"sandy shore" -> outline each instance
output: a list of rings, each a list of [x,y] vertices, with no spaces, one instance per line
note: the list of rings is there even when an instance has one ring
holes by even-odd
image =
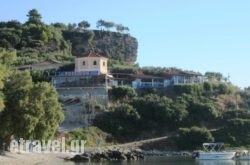
[[[74,165],[74,163],[72,162],[66,161],[65,163],[64,158],[74,157],[73,156],[75,155],[68,153],[52,153],[54,152],[46,153],[17,153],[5,152],[5,155],[0,155],[0,165],[48,165],[61,164]],[[128,149],[136,149],[140,146],[144,144],[151,143],[156,141],[160,141],[169,138],[166,136],[164,137],[156,138],[132,142],[118,145],[114,145],[110,146],[102,147],[102,150],[108,149],[112,150],[121,149],[121,150]],[[94,152],[99,151],[99,148],[95,147],[87,147],[86,149],[85,147],[85,152]]]
[[[0,164],[3,165],[42,165],[51,165],[56,163],[56,164],[60,163],[59,164],[64,162],[63,158],[69,157],[72,156],[72,155],[60,153],[21,153],[23,154],[17,153],[5,152],[5,155],[0,155]]]

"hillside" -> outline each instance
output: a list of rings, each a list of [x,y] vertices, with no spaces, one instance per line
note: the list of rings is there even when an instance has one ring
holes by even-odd
[[[173,135],[170,139],[171,143],[182,149],[198,149],[203,142],[220,141],[227,143],[230,147],[240,147],[249,145],[250,112],[249,109],[249,89],[241,90],[230,83],[209,80],[201,84],[178,85],[159,90],[153,89],[135,90],[131,88],[122,86],[114,87],[109,91],[109,97],[112,104],[111,111],[97,116],[94,121],[94,125],[102,130],[111,134],[114,138],[120,142],[126,142],[132,140],[145,139],[163,136]]]
[[[61,70],[66,71],[74,70],[73,60],[75,56],[80,56],[92,49],[101,54],[109,57],[109,68],[111,73],[124,75],[128,74],[147,75],[158,78],[165,75],[202,74],[175,68],[153,67],[140,67],[136,63],[138,43],[134,37],[118,28],[117,32],[110,31],[110,22],[98,21],[105,24],[109,23],[107,30],[89,30],[87,22],[83,21],[77,24],[54,23],[50,25],[43,23],[37,10],[33,9],[28,14],[28,20],[24,23],[14,20],[6,22],[0,22],[0,66],[2,65],[0,80],[0,103],[0,118],[2,122],[0,139],[9,139],[12,134],[19,136],[20,132],[8,131],[15,127],[29,138],[28,131],[36,132],[40,138],[40,133],[46,133],[49,124],[43,127],[45,131],[28,127],[35,125],[28,122],[44,120],[43,112],[54,106],[48,106],[47,101],[55,101],[51,105],[58,105],[58,111],[70,114],[75,117],[73,121],[81,120],[83,116],[75,114],[70,111],[62,111],[57,98],[61,101],[68,98],[60,97],[52,86],[44,81],[49,81],[53,73],[46,70],[36,70],[24,72],[20,71],[11,73],[13,64],[17,66],[31,64],[40,64],[45,61],[62,62]],[[232,84],[228,77],[224,77],[221,73],[213,72],[208,72],[203,75],[205,81],[201,83],[179,84],[163,88],[153,88],[137,89],[127,86],[120,86],[114,87],[108,91],[109,111],[98,114],[92,123],[102,132],[107,133],[107,142],[127,142],[142,139],[173,135],[171,143],[182,149],[196,149],[203,141],[222,141],[234,147],[250,146],[250,87],[242,90]],[[80,135],[83,139],[87,133],[80,129],[70,135]],[[34,110],[34,106],[36,111],[31,113],[32,121],[29,121],[30,117],[25,116],[28,110]],[[82,104],[76,99],[78,109],[83,109]],[[54,126],[63,120],[59,113],[57,122]],[[104,89],[96,89],[95,93],[103,93]],[[75,89],[82,98],[83,91]],[[25,126],[20,125],[21,121],[27,121]],[[51,117],[46,120],[55,121]],[[27,132],[23,128],[30,128]],[[54,130],[48,135],[52,136]],[[35,104],[40,100],[41,104]],[[51,109],[52,115],[55,111]],[[41,114],[37,113],[40,109]]]
[[[136,38],[133,37],[128,34],[124,34],[117,32],[106,31],[100,30],[95,30],[75,31],[66,30],[62,32],[65,40],[69,40],[72,45],[72,54],[75,56],[79,56],[87,53],[89,49],[95,48],[100,54],[106,55],[109,59],[111,59],[125,62],[129,62],[133,63],[136,61],[137,55],[137,50],[138,44]]]
[[[16,49],[18,58],[17,59],[16,65],[22,65],[38,63],[51,59],[63,62],[68,62],[73,61],[73,56],[79,56],[86,53],[91,49],[93,49],[101,54],[106,56],[115,61],[133,63],[136,61],[138,44],[136,38],[130,36],[130,34],[119,31],[115,32],[107,30],[87,30],[87,28],[83,28],[80,23],[76,26],[72,26],[71,24],[66,25],[62,23],[53,23],[50,25],[42,22],[42,15],[35,9],[31,9],[28,14],[28,18],[26,22],[22,23],[16,20],[12,20],[5,22],[0,22],[0,47],[11,49]]]

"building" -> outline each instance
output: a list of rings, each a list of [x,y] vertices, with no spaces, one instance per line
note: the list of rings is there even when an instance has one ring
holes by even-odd
[[[107,61],[108,63],[108,58],[102,56],[98,54],[93,51],[91,51],[86,55],[88,56],[79,57],[75,58],[75,72],[97,72],[97,74],[107,74],[108,72]]]
[[[91,123],[92,120],[97,113],[107,109],[108,105],[108,89],[111,85],[112,76],[108,75],[108,70],[107,66],[108,58],[104,57],[93,51],[91,51],[84,56],[75,58],[75,67],[74,71],[68,72],[59,72],[55,74],[52,78],[51,82],[53,86],[57,89],[60,101],[63,102],[65,114],[65,119],[64,123],[78,123],[87,125]]]
[[[204,81],[204,77],[202,74],[193,72],[183,71],[170,71],[172,72],[167,72],[159,76],[140,74],[134,74],[116,73],[112,73],[113,79],[112,84],[115,86],[125,85],[130,86],[135,89],[148,88],[165,88],[170,86],[179,85],[190,84],[194,84],[203,83]]]
[[[107,109],[108,107],[108,89],[113,86],[130,86],[135,89],[152,88],[164,88],[175,85],[188,84],[203,83],[204,81],[203,75],[199,73],[176,70],[172,70],[158,76],[141,74],[111,73],[112,75],[109,74],[108,69],[108,58],[105,57],[93,51],[91,51],[84,56],[75,58],[75,67],[74,71],[68,72],[59,72],[52,77],[51,83],[58,90],[59,99],[63,104],[64,109],[65,113],[65,123],[79,123],[87,125],[91,124],[92,120],[97,113]]]
[[[56,69],[61,68],[59,67],[63,66],[63,63],[60,62],[55,60],[49,60],[39,63],[32,64],[28,65],[23,65],[16,67],[16,69],[21,70],[41,70]]]

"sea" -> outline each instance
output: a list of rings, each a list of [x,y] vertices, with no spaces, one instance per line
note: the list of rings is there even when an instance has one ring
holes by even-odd
[[[35,165],[38,165],[86,165],[250,165],[250,159],[249,161],[245,160],[197,160],[189,158],[179,158],[173,157],[155,156],[147,157],[143,160],[123,161],[111,161],[91,162],[78,162],[66,161],[62,159],[55,160],[52,162],[46,162],[42,163],[42,162]]]

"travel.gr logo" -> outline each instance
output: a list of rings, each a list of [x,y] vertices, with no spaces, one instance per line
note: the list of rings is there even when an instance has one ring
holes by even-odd
[[[64,153],[68,153],[77,154],[84,153],[84,146],[86,142],[86,140],[74,140],[70,141],[70,149],[66,148],[65,137],[62,137],[61,140],[32,140],[34,141],[29,140],[25,140],[22,138],[21,137],[18,141],[16,140],[12,140],[10,143],[10,150],[11,152],[30,153],[30,152],[37,153],[51,153],[49,152],[56,153],[60,153],[58,152]]]

